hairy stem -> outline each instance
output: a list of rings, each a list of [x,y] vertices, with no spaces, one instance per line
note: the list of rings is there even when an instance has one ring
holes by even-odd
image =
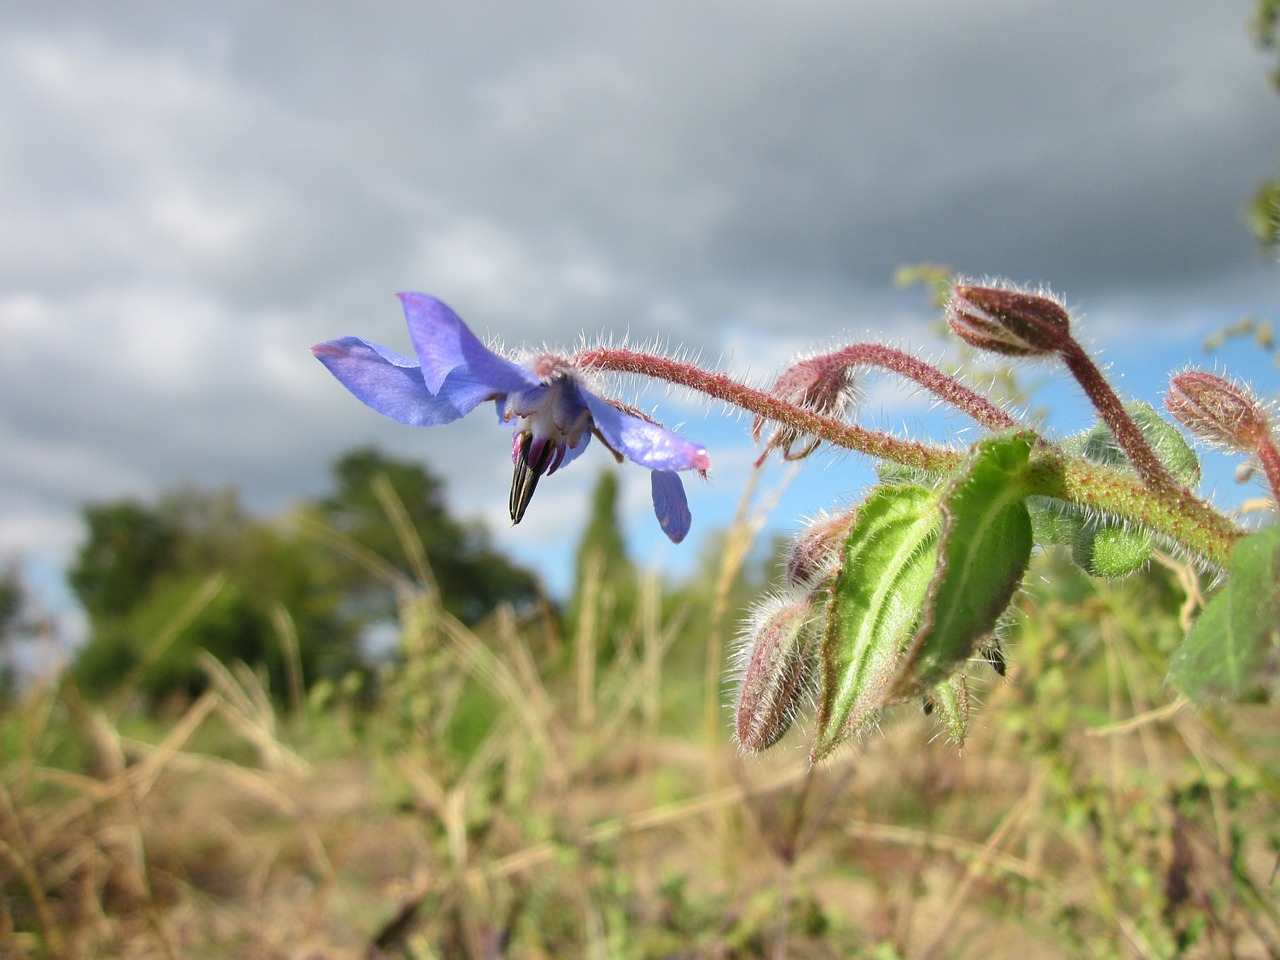
[[[1000,430],[1017,426],[1017,421],[990,401],[932,365],[904,352],[875,343],[854,343],[830,355],[831,359],[851,365],[876,367],[893,372],[916,383],[942,400],[967,414],[980,424],[992,430]]]
[[[1123,403],[1097,366],[1077,341],[1069,338],[1060,353],[1065,364],[1087,394],[1140,478],[1153,490],[1175,495],[1183,490],[1148,444],[1140,429],[1124,408]]]
[[[620,348],[598,348],[576,354],[571,361],[576,366],[642,375],[683,386],[801,432],[808,433],[839,447],[926,470],[944,472],[956,469],[963,462],[963,454],[946,448],[908,441],[819,414],[738,382],[727,375],[710,372],[688,363]]]
[[[1275,501],[1280,505],[1280,453],[1269,431],[1258,431],[1254,444],[1255,454],[1266,476]]]
[[[1231,549],[1245,531],[1187,490],[1176,487],[1171,491],[1154,490],[1126,472],[1067,455],[1046,444],[1039,448],[1033,460],[1033,482],[1036,493],[1092,508],[1134,523],[1166,536],[1201,558],[1224,569]]]
[[[1245,532],[1173,481],[1161,489],[1127,473],[1067,456],[1048,444],[1040,444],[1034,463],[1031,492],[1090,507],[1136,523],[1166,536],[1211,563],[1224,567],[1232,545]],[[942,447],[906,441],[812,412],[740,383],[727,376],[672,359],[619,348],[598,348],[577,354],[572,361],[576,366],[640,375],[680,385],[762,417],[811,434],[837,446],[901,464],[938,472],[953,472],[964,462],[965,453]],[[1126,413],[1124,420],[1137,429]]]

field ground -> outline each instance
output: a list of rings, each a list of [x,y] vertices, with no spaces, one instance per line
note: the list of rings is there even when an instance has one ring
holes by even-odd
[[[1072,579],[1043,557],[1008,638],[1009,678],[975,669],[976,713],[963,751],[909,703],[828,766],[808,767],[803,721],[769,754],[742,758],[733,745],[721,670],[730,622],[689,630],[687,616],[648,595],[631,624],[600,640],[587,625],[565,639],[544,618],[501,615],[471,631],[442,615],[426,589],[405,598],[402,660],[368,685],[321,686],[290,708],[271,699],[251,671],[210,662],[208,692],[157,717],[117,704],[84,703],[69,683],[32,691],[0,716],[0,952],[6,957],[328,957],[875,958],[1279,957],[1280,747],[1275,706],[1197,710],[1177,702],[1162,682],[1169,652],[1179,633],[1177,581],[1161,567],[1117,586]]]

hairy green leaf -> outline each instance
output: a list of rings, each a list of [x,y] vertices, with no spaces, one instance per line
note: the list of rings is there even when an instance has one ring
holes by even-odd
[[[1143,401],[1131,401],[1125,405],[1125,410],[1138,426],[1143,436],[1158,458],[1179,483],[1192,488],[1199,482],[1200,468],[1196,454],[1176,427],[1160,415],[1153,406]],[[1089,430],[1068,439],[1061,446],[1070,453],[1081,455],[1096,463],[1119,467],[1128,467],[1128,460],[1109,428],[1100,421]]]
[[[1146,531],[1070,508],[1053,513],[1050,505],[1032,507],[1036,543],[1070,545],[1074,562],[1092,576],[1117,579],[1137,571],[1149,560],[1154,544]],[[1200,475],[1198,458],[1176,427],[1164,418],[1149,403],[1133,401],[1124,406],[1159,459],[1179,483],[1190,488],[1198,483]],[[1128,459],[1107,426],[1100,422],[1089,430],[1068,438],[1060,444],[1065,452],[1108,466],[1130,469]]]
[[[876,487],[861,506],[846,538],[841,568],[832,587],[822,651],[822,683],[817,735],[810,755],[814,761],[821,760],[875,716],[887,700],[889,686],[905,644],[914,630],[937,557],[934,548],[940,523],[936,494],[917,485]]]
[[[1087,522],[1081,526],[1072,543],[1072,558],[1075,563],[1092,576],[1113,579],[1124,577],[1142,568],[1149,560],[1154,546],[1151,535],[1144,530],[1110,522],[1097,523]]]
[[[980,640],[989,635],[1019,586],[1028,564],[1032,545],[1031,518],[1026,504],[1029,456],[1036,438],[1029,432],[990,437],[978,443],[966,466],[945,492],[941,504],[943,520],[937,565],[930,584],[921,622],[899,667],[891,690],[901,697],[927,691],[945,679],[974,652]]]
[[[1045,497],[1033,497],[1028,499],[1028,507],[1032,522],[1033,540],[1042,546],[1061,545],[1071,546],[1086,522],[1081,512],[1060,501]]]
[[[1230,555],[1228,583],[1208,603],[1172,660],[1171,677],[1174,686],[1190,699],[1203,700],[1216,697],[1236,701],[1275,698],[1280,688],[1280,526],[1273,526],[1241,539]]]

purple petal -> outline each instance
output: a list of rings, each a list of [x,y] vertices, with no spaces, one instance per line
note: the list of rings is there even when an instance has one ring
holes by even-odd
[[[676,472],[656,470],[651,473],[652,499],[656,516],[663,531],[673,543],[680,543],[688,533],[691,523],[691,517],[682,481]]]
[[[345,337],[314,345],[311,351],[354,396],[379,413],[401,423],[416,426],[432,426],[452,422],[464,413],[446,397],[433,396],[424,383],[420,365],[388,349],[355,337]]]
[[[591,439],[591,433],[588,431],[583,433],[576,447],[566,447],[565,455],[558,465],[557,469],[562,469],[574,460],[578,458],[588,447]]]
[[[398,295],[402,302],[412,342],[421,362],[425,384],[432,393],[447,392],[458,406],[470,409],[487,397],[517,391],[540,382],[530,371],[490,351],[446,304],[426,294],[407,292]]]
[[[658,425],[619,410],[606,400],[582,389],[581,394],[591,412],[595,427],[609,446],[636,464],[658,471],[667,471],[693,469],[704,470],[709,469],[710,461],[706,449]]]

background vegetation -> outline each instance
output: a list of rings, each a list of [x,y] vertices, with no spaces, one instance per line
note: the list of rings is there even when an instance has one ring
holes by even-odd
[[[742,758],[732,744],[724,674],[740,613],[772,580],[776,545],[757,542],[756,498],[747,490],[737,524],[713,539],[697,578],[672,585],[634,563],[618,533],[616,478],[602,474],[576,561],[575,594],[558,607],[541,594],[537,578],[494,551],[481,529],[454,520],[430,469],[359,449],[335,463],[331,493],[275,519],[248,516],[233,490],[174,489],[152,503],[124,501],[85,507],[86,540],[69,577],[90,621],[90,638],[65,672],[21,689],[0,656],[0,956],[20,958],[160,957],[649,958],[1279,958],[1280,706],[1189,707],[1165,685],[1167,664],[1207,586],[1195,570],[1165,556],[1121,583],[1088,578],[1054,549],[1036,555],[1004,642],[1008,676],[987,670],[973,732],[961,751],[919,710],[903,709],[863,742],[820,767],[807,764],[803,723],[765,756]],[[0,572],[0,644],[47,629],[15,566]],[[1264,182],[1246,213],[1260,243],[1275,251],[1280,185]],[[1255,31],[1264,48],[1275,49],[1280,4],[1259,0]],[[1268,324],[1251,322],[1223,332],[1274,348]]]
[[[1038,557],[1008,642],[1009,677],[988,676],[973,736],[961,753],[914,707],[824,767],[806,764],[801,730],[762,758],[742,759],[732,745],[722,672],[738,609],[762,590],[772,558],[750,509],[716,543],[697,582],[668,586],[630,561],[610,519],[617,502],[613,476],[602,476],[579,557],[578,591],[561,612],[538,596],[534,578],[491,553],[482,536],[451,521],[428,472],[363,450],[338,464],[332,496],[270,523],[245,517],[230,493],[176,492],[157,503],[93,505],[75,583],[93,617],[93,639],[67,674],[11,698],[0,720],[0,954],[18,957],[1171,957],[1280,956],[1275,872],[1280,851],[1280,755],[1274,706],[1195,711],[1174,700],[1162,678],[1198,577],[1169,559],[1120,584],[1090,580],[1052,551]],[[395,652],[379,662],[360,652],[358,636],[384,622],[396,623]]]

